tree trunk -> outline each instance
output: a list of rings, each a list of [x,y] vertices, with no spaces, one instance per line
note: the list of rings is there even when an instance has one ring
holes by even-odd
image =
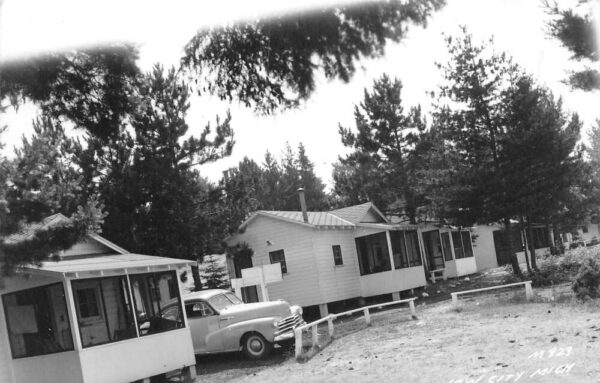
[[[552,224],[554,241],[554,245],[556,250],[556,254],[559,255],[563,253],[562,249],[563,247],[562,237],[560,234],[558,226],[554,221]]]
[[[535,243],[533,239],[533,233],[531,223],[531,219],[529,215],[527,218],[527,226],[529,241],[530,252],[531,256],[531,260],[532,268],[537,271],[539,271],[537,267],[535,248]]]
[[[198,264],[191,266],[192,275],[194,283],[194,291],[198,291],[202,289],[202,287]]]
[[[532,274],[531,273],[532,271],[529,258],[528,245],[527,237],[525,229],[523,216],[520,216],[520,220],[521,226],[520,234],[523,240],[524,246],[524,254],[526,262],[528,273]]]
[[[522,274],[514,247],[514,243],[513,232],[510,222],[510,218],[505,218],[504,220],[505,232],[507,236],[507,246],[509,250],[510,254],[511,265],[513,269],[513,273],[518,277],[522,278]]]

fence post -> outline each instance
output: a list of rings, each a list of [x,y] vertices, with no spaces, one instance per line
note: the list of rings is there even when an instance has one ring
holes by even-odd
[[[366,324],[369,326],[371,323],[370,315],[369,313],[369,309],[367,308],[366,307],[363,311],[364,313]]]
[[[531,301],[533,298],[533,292],[532,288],[531,281],[527,281],[529,282],[525,282],[525,287],[526,297],[527,301]]]
[[[452,299],[452,303],[455,308],[458,304],[458,297],[456,293],[451,293]]]
[[[333,338],[334,332],[333,320],[333,316],[330,315],[328,318],[328,329],[329,337],[332,338]]]
[[[411,310],[411,315],[413,319],[416,319],[416,312],[415,307],[414,300],[410,300],[409,302],[410,312]]]
[[[303,341],[302,340],[302,330],[300,329],[296,329],[294,330],[295,334],[295,358],[298,359],[302,352]]]
[[[313,347],[317,347],[318,345],[318,324],[312,326],[312,345]]]

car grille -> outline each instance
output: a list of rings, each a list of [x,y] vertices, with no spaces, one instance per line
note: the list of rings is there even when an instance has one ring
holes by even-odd
[[[289,331],[291,331],[295,328],[305,323],[301,315],[297,314],[293,315],[285,318],[278,322],[278,330],[275,332],[275,336],[278,336]]]

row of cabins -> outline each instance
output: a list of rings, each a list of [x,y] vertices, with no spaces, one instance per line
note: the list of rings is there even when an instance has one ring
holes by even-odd
[[[283,299],[316,311],[323,316],[342,307],[351,300],[375,297],[399,299],[404,293],[424,286],[440,277],[451,278],[464,276],[510,263],[509,254],[506,247],[506,237],[500,225],[478,226],[469,230],[461,230],[425,224],[413,225],[391,223],[371,202],[326,212],[307,212],[301,192],[300,199],[301,211],[256,211],[226,241],[230,246],[246,244],[254,251],[254,256],[237,259],[229,257],[227,263],[231,279],[242,278],[242,269],[280,262],[283,279],[268,286],[268,296],[272,299]],[[514,242],[519,262],[526,263],[524,248],[527,240],[532,241],[538,255],[549,253],[553,241],[552,234],[545,226],[537,225],[533,227],[531,240],[516,228]],[[260,285],[242,288],[244,301],[258,301],[262,295]],[[600,237],[597,224],[582,229],[583,239]]]

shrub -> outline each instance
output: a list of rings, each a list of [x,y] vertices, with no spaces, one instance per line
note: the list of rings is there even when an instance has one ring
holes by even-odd
[[[600,265],[593,257],[589,257],[584,260],[573,282],[572,288],[577,298],[584,301],[587,298],[596,298],[600,296],[599,285],[600,287]]]

